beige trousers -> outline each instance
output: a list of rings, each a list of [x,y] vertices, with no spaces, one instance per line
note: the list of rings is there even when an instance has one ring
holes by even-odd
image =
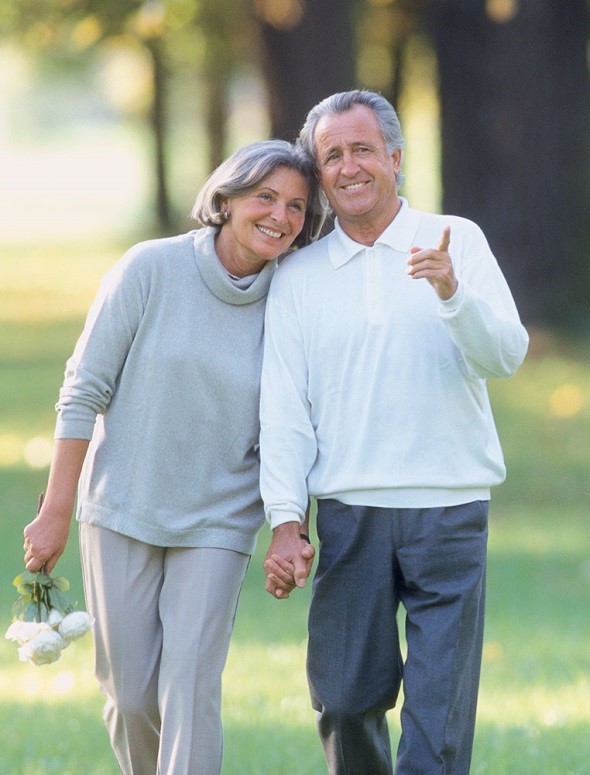
[[[80,543],[87,610],[95,617],[96,675],[106,699],[103,716],[122,775],[220,775],[222,753],[221,696],[221,677],[227,655],[239,594],[250,556],[227,550],[212,548],[166,548],[154,547],[105,529],[80,523]]]

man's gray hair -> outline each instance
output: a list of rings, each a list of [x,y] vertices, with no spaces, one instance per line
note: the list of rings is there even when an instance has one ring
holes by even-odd
[[[399,119],[393,106],[380,94],[367,90],[354,90],[346,92],[336,93],[324,99],[311,109],[300,132],[299,139],[304,149],[317,165],[315,142],[315,132],[318,121],[325,116],[336,115],[344,113],[359,105],[367,107],[374,112],[379,123],[387,150],[391,154],[404,147],[405,143]],[[403,174],[399,171],[396,176],[397,185],[402,186],[404,179]]]
[[[236,151],[209,175],[198,194],[191,213],[192,217],[204,226],[222,226],[225,221],[222,209],[222,200],[242,195],[259,186],[267,176],[282,166],[300,173],[309,186],[309,195],[303,229],[294,242],[292,246],[300,247],[310,243],[318,237],[327,214],[327,208],[317,180],[314,164],[300,146],[284,140],[266,140],[249,144]]]

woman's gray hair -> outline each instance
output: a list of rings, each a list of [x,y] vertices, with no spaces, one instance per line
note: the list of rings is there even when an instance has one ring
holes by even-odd
[[[255,142],[245,146],[238,150],[213,171],[206,180],[197,196],[190,215],[203,226],[222,226],[225,221],[224,215],[221,211],[223,200],[242,195],[259,186],[267,176],[280,166],[300,172],[309,187],[309,195],[306,209],[304,225],[301,232],[293,243],[293,247],[301,247],[317,239],[325,220],[328,210],[316,176],[314,164],[299,144],[293,144],[287,141],[275,139]]]
[[[325,116],[336,115],[346,112],[359,105],[367,107],[374,112],[379,123],[387,150],[391,154],[404,147],[405,143],[399,119],[393,106],[380,94],[367,90],[354,90],[346,92],[336,93],[324,99],[311,109],[300,132],[299,140],[308,155],[317,163],[315,144],[315,132],[318,121]],[[398,171],[396,178],[397,185],[401,186],[405,180],[402,172]]]

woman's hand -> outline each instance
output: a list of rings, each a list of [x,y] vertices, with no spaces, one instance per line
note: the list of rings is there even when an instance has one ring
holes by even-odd
[[[263,565],[266,575],[265,590],[278,599],[287,599],[291,591],[296,587],[304,587],[307,579],[310,575],[316,550],[307,540],[300,538],[300,526],[298,522],[289,522],[276,528],[273,532],[273,537]]]
[[[36,572],[44,568],[47,573],[51,573],[65,549],[69,534],[71,515],[71,509],[66,513],[53,512],[48,508],[42,507],[36,518],[24,528],[24,561],[27,571]]]

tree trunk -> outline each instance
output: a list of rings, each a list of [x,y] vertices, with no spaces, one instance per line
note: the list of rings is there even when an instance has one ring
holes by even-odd
[[[590,17],[586,0],[521,0],[513,3],[514,16],[501,20],[488,17],[484,0],[432,0],[431,15],[439,63],[442,131],[443,210],[473,219],[483,228],[513,291],[523,319],[528,324],[574,323],[581,311],[588,316],[590,258],[584,236],[589,187],[590,89],[586,50]]]
[[[281,20],[274,19],[263,10],[271,4],[263,2],[257,4],[263,44],[263,66],[269,97],[272,136],[292,140],[297,136],[307,113],[317,102],[333,93],[355,88],[355,69],[354,38],[351,19],[352,0],[309,0],[303,5],[304,13],[293,26],[287,18],[281,26]],[[293,1],[292,5],[297,8],[301,5]]]
[[[228,74],[221,68],[218,72],[210,72],[206,79],[207,84],[206,119],[207,135],[209,142],[208,167],[209,171],[216,169],[226,157],[227,134],[228,92],[228,85],[229,79]]]
[[[150,120],[154,141],[155,184],[156,198],[155,204],[157,228],[166,234],[172,229],[172,222],[167,184],[166,151],[166,95],[167,75],[159,39],[147,40],[146,44],[151,55],[153,70],[153,94],[150,115]]]
[[[208,158],[208,171],[211,172],[219,166],[226,157],[227,151],[228,127],[229,87],[231,76],[235,68],[234,46],[235,26],[240,23],[239,8],[235,9],[233,0],[200,0],[200,25],[205,37],[205,55],[203,71],[206,85],[206,126],[209,145]]]

